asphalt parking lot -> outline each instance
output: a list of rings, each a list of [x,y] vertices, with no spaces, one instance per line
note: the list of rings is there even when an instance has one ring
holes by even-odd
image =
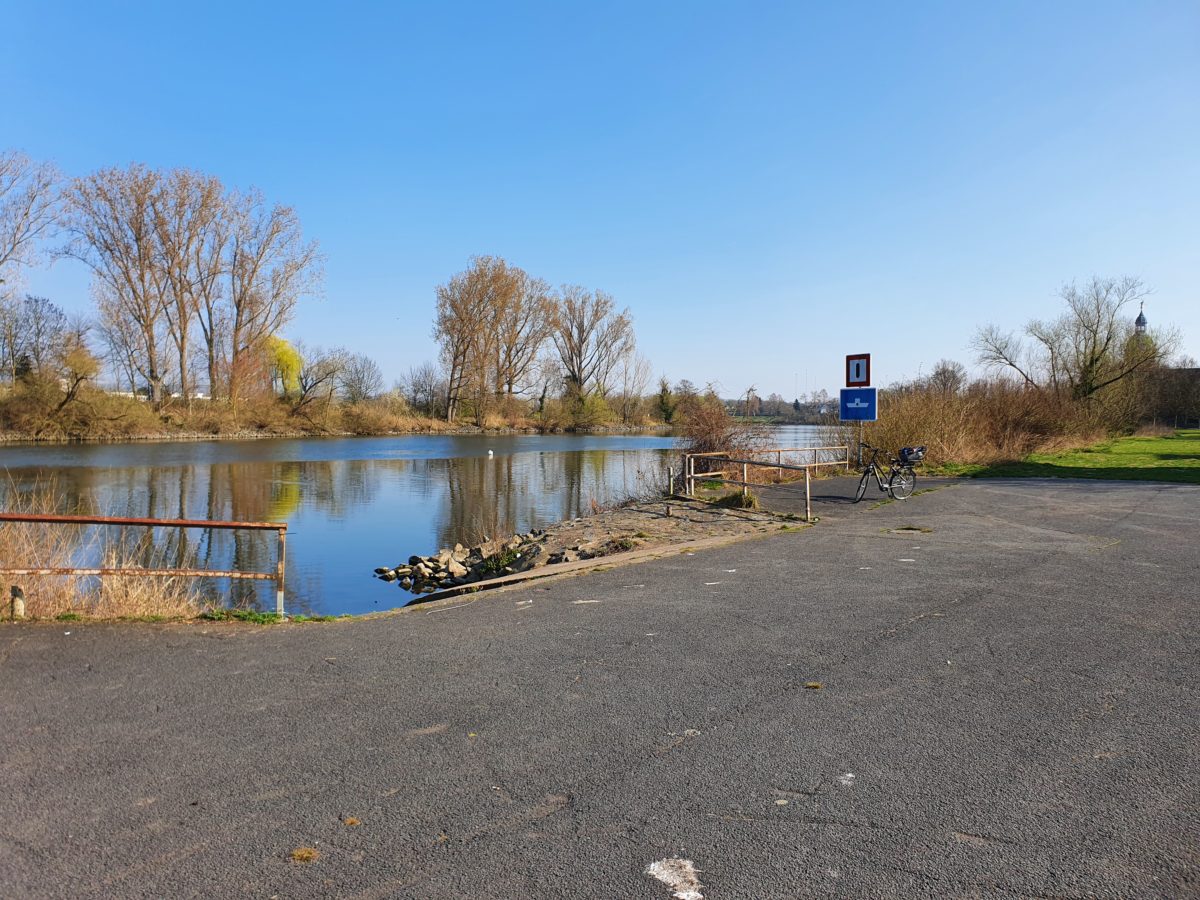
[[[580,576],[447,600],[379,618],[300,626],[51,624],[0,627],[0,894],[10,897],[706,897],[1183,897],[1200,895],[1200,747],[1196,729],[1200,640],[1200,487],[1106,482],[980,481],[942,486],[904,502],[850,506],[827,493],[819,526]],[[671,886],[647,868],[665,859],[682,880]],[[307,863],[291,858],[302,847],[317,852]]]

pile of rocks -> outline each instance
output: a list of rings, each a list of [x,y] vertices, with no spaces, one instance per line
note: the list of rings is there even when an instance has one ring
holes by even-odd
[[[504,543],[489,547],[465,547],[458,543],[452,548],[444,548],[432,556],[410,556],[407,563],[391,567],[382,567],[374,569],[376,577],[388,582],[398,582],[399,586],[416,594],[429,593],[445,588],[464,585],[529,569],[543,561],[545,532],[536,529],[527,534],[519,534]]]

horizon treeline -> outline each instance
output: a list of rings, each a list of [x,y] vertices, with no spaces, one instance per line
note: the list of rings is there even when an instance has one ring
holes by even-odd
[[[653,390],[651,363],[638,353],[632,313],[603,290],[567,284],[558,288],[498,256],[478,256],[434,290],[432,329],[438,359],[413,364],[389,391],[376,361],[342,348],[305,347],[282,336],[298,305],[322,292],[323,257],[293,208],[190,169],[106,168],[73,179],[18,152],[0,150],[0,429],[46,438],[153,434],[174,429],[219,434],[244,430],[372,433],[454,427],[456,423],[560,430],[608,425],[672,424],[701,398],[711,406],[718,392],[660,376]],[[1056,436],[1122,430],[1156,417],[1185,422],[1196,419],[1194,360],[1165,365],[1179,344],[1173,328],[1150,329],[1134,312],[1148,291],[1138,278],[1094,278],[1062,287],[1059,317],[1029,322],[1020,334],[989,325],[979,328],[972,347],[987,376],[971,380],[962,364],[944,359],[929,378],[883,389],[880,408],[890,420],[875,429],[902,442],[936,437],[947,458],[1015,452]],[[92,272],[93,315],[67,315],[51,299],[22,293],[22,273],[45,257],[80,260]],[[812,422],[830,414],[832,400],[822,390],[804,402],[771,394],[764,402],[752,387],[726,403],[728,414]],[[118,393],[97,386],[105,369]]]

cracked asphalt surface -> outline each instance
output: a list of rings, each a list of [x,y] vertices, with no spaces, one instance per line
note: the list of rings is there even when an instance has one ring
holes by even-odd
[[[1200,895],[1200,770],[1197,719],[1200,487],[1096,482],[982,481],[946,486],[898,504],[847,506],[826,486],[817,527],[577,577],[452,599],[376,619],[270,627],[211,625],[140,626],[73,623],[0,627],[0,893],[7,897],[670,897],[672,890],[644,873],[649,864],[672,856],[693,861],[706,899],[794,897],[1183,897]],[[320,854],[307,864],[289,857],[303,846]]]

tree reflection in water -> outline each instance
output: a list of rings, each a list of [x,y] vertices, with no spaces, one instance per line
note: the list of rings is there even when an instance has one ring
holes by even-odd
[[[507,453],[490,458],[478,453],[450,458],[291,460],[137,465],[137,448],[129,448],[129,465],[33,467],[9,469],[10,485],[0,487],[0,494],[52,474],[64,510],[106,515],[239,521],[273,521],[289,523],[286,607],[291,612],[320,613],[359,612],[401,604],[406,599],[368,576],[375,565],[388,565],[456,543],[471,544],[590,514],[595,507],[615,502],[651,482],[661,484],[669,453],[660,449],[550,451]],[[278,541],[274,531],[126,528],[110,536],[148,561],[156,551],[179,567],[273,572]],[[207,578],[204,591],[230,605],[274,609],[274,583]]]

